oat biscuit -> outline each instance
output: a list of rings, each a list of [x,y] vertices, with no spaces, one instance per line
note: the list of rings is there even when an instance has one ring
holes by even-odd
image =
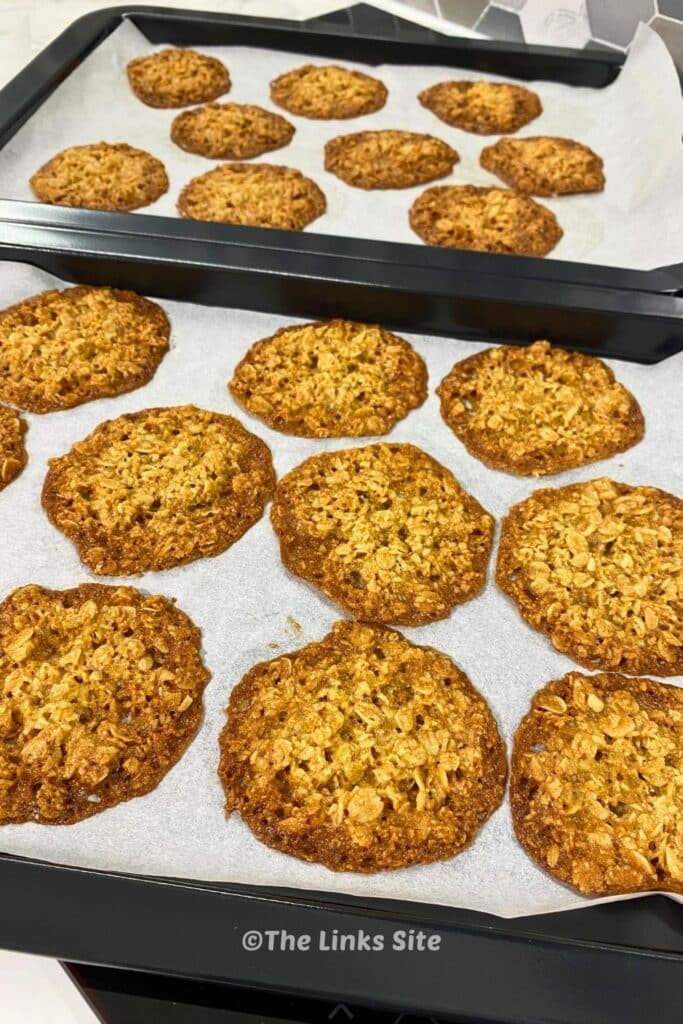
[[[295,131],[294,126],[283,117],[255,105],[231,103],[222,104],[212,103],[205,106],[180,113],[173,121],[171,129],[171,140],[186,151],[213,159],[244,160],[286,146],[291,140]]]
[[[477,251],[543,257],[554,248],[564,233],[552,211],[531,199],[510,190],[466,185],[462,186],[438,186],[428,189],[417,198],[410,209],[409,222],[412,229],[428,244]]]
[[[604,188],[603,160],[587,146],[570,139],[540,136],[521,139],[503,138],[494,144],[483,149],[480,158],[480,165],[520,192],[544,196],[600,191]]]
[[[459,159],[458,153],[444,141],[427,134],[388,129],[379,131],[363,131],[333,138],[324,145],[325,169],[349,185],[367,190],[409,188],[449,175]]]
[[[454,857],[472,842],[482,825],[502,802],[507,772],[505,746],[487,703],[448,657],[435,649],[412,645],[400,633],[378,626],[342,621],[320,642],[252,668],[231,693],[227,723],[220,737],[221,755],[219,773],[226,795],[226,812],[237,811],[257,837],[268,846],[337,871],[373,872]]]
[[[0,606],[0,824],[35,823],[69,825],[125,801],[152,791],[183,754],[197,730],[202,716],[202,694],[209,677],[200,657],[201,631],[166,597],[145,595],[133,588],[86,584],[66,591],[49,590],[34,584],[14,590]]]
[[[667,676],[683,674],[683,602],[679,585],[683,563],[683,501],[654,487],[626,485],[602,478],[560,488],[539,490],[512,508],[502,523],[496,578],[500,587],[512,597],[526,622],[549,636],[555,648],[588,668]]]
[[[169,48],[150,55],[134,59],[127,65],[126,72],[131,89],[142,102],[149,106],[157,108],[174,108],[209,102],[230,91],[231,83],[228,70],[218,59],[201,54],[191,49]]]
[[[148,409],[104,422],[65,455],[50,460],[41,500],[51,522],[75,544],[82,562],[99,575],[125,575],[166,569],[225,551],[260,519],[274,488],[275,478],[269,448],[233,417],[188,406]]]
[[[153,203],[168,190],[169,182],[164,166],[159,160],[147,152],[128,145],[101,142],[93,144],[68,148],[58,153],[30,177],[31,188],[40,201],[50,204],[113,211],[131,211]]]
[[[607,896],[640,891],[660,890],[683,893],[683,688],[646,679],[630,679],[614,674],[587,676],[571,671],[561,680],[553,680],[534,695],[531,708],[517,730],[513,749],[510,797],[515,832],[524,849],[542,868],[587,896]]]
[[[437,388],[444,420],[473,455],[492,468],[522,475],[542,475],[555,473],[609,457],[638,443],[644,434],[644,420],[638,403],[628,390],[616,381],[613,372],[599,359],[553,347],[546,341],[538,341],[527,347],[505,346],[487,349],[457,363]]]
[[[291,113],[311,119],[347,119],[376,112],[385,105],[388,93],[382,82],[364,73],[336,66],[318,66],[308,64],[282,75],[270,83],[271,100]]]
[[[337,319],[330,321],[283,328],[271,337],[256,342],[237,366],[229,386],[234,397],[252,413],[258,416],[270,427],[284,433],[307,437],[354,437],[385,434],[411,410],[422,404],[427,396],[427,370],[421,358],[407,342],[379,326]]]
[[[77,286],[60,291],[50,290],[31,297],[0,312],[0,397],[30,412],[45,413],[67,409],[94,399],[116,396],[143,386],[152,378],[169,346],[170,325],[164,312],[157,304],[132,292],[104,287]]]
[[[475,597],[484,586],[493,533],[493,518],[462,488],[449,470],[412,444],[379,444],[313,455],[285,476],[278,485],[270,516],[280,543],[282,561],[287,569],[311,583],[355,617],[366,621],[416,626],[447,617],[454,606]]]
[[[419,102],[447,124],[469,132],[483,135],[513,133],[543,113],[541,102],[536,93],[522,86],[510,83],[494,83],[486,81],[463,81],[439,82],[418,94]]]
[[[21,472],[27,462],[27,455],[24,438],[26,430],[26,423],[16,411],[0,404],[0,491],[10,484]]]
[[[177,208],[181,216],[191,219],[293,230],[301,230],[326,211],[325,195],[313,181],[294,168],[267,164],[249,164],[237,163],[222,165],[191,180],[183,189],[178,199]]]

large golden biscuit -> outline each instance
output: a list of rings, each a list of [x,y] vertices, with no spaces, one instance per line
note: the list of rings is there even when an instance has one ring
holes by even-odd
[[[333,138],[325,144],[325,168],[349,185],[367,190],[406,188],[422,184],[448,175],[459,159],[458,153],[444,141],[427,134],[388,129],[379,131],[363,131]]]
[[[375,112],[384,106],[388,93],[382,82],[364,73],[333,65],[319,66],[308,64],[283,74],[270,83],[270,94],[273,101],[293,114],[313,119],[347,119]]]
[[[159,160],[147,152],[122,143],[118,144],[100,143],[71,147],[58,153],[34,173],[30,180],[31,188],[38,199],[45,203],[111,211],[131,211],[155,202],[168,190],[169,182],[164,166]]]
[[[515,132],[542,113],[541,101],[536,93],[518,84],[463,80],[438,83],[422,91],[418,96],[419,102],[447,124],[475,134],[501,134]]]

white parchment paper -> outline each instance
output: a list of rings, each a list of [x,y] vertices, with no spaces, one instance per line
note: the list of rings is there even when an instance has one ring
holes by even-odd
[[[220,557],[197,561],[177,569],[119,581],[174,598],[203,631],[203,652],[212,677],[205,693],[205,719],[191,747],[155,791],[72,826],[21,825],[0,827],[1,851],[89,868],[203,880],[286,886],[467,907],[504,916],[517,916],[579,906],[586,902],[539,870],[514,841],[507,803],[494,814],[470,849],[451,861],[370,876],[335,873],[270,850],[256,840],[237,815],[224,819],[222,790],[217,778],[218,738],[231,688],[253,664],[322,638],[341,613],[317,591],[286,572],[280,562],[278,544],[267,516]],[[63,413],[27,416],[29,463],[21,476],[0,494],[0,599],[27,582],[63,589],[89,580],[116,583],[117,579],[92,576],[81,564],[71,543],[49,524],[39,505],[47,458],[63,453],[105,419],[152,406],[188,403],[236,415],[271,447],[278,477],[315,452],[367,443],[354,440],[313,441],[279,435],[242,410],[225,387],[233,369],[252,342],[293,321],[270,315],[163,301],[172,325],[171,349],[153,379],[146,387],[125,396],[93,402]],[[406,335],[428,364],[430,392],[427,402],[393,429],[391,440],[414,442],[447,466],[499,521],[509,507],[538,487],[607,476],[633,484],[651,484],[679,494],[683,489],[681,425],[683,354],[653,367],[611,362],[620,379],[637,395],[646,419],[645,441],[621,456],[537,482],[493,471],[471,457],[441,420],[434,389],[455,361],[487,346],[456,340]],[[478,598],[455,609],[447,621],[403,631],[413,642],[432,645],[450,655],[490,703],[508,744],[536,688],[578,666],[555,651],[545,637],[530,629],[492,581],[493,558],[487,587]],[[23,264],[0,264],[0,307],[62,282]]]
[[[607,183],[603,193],[539,200],[554,210],[565,232],[550,258],[647,269],[683,261],[683,205],[679,186],[683,178],[683,105],[674,63],[659,35],[642,25],[623,70],[613,84],[601,90],[546,82],[530,83],[541,95],[544,113],[517,135],[563,135],[588,144],[604,158]],[[212,168],[217,162],[184,152],[170,141],[170,125],[178,111],[149,109],[129,89],[124,69],[130,59],[156,50],[131,23],[123,23],[60,86],[0,152],[0,197],[33,201],[28,179],[37,168],[62,148],[100,141],[125,142],[146,149],[164,162],[171,180],[168,193],[139,212],[174,216],[177,196],[189,179]],[[451,68],[382,66],[375,68],[343,62],[381,77],[390,91],[387,105],[375,114],[346,121],[314,121],[292,116],[297,132],[289,146],[256,159],[260,161],[294,166],[318,182],[327,197],[328,211],[311,225],[308,231],[420,244],[408,224],[408,208],[425,187],[368,192],[350,187],[323,169],[323,145],[332,136],[368,129],[399,128],[432,133],[453,145],[462,159],[443,183],[489,185],[501,182],[479,166],[479,153],[497,137],[482,137],[447,126],[419,104],[416,94],[431,84],[453,77],[499,79],[495,76]],[[279,74],[308,62],[328,63],[309,56],[243,47],[201,47],[201,51],[221,58],[230,69],[233,85],[222,101],[256,103],[272,110],[268,83]]]

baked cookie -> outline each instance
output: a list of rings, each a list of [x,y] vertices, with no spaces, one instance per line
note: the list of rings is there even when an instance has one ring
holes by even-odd
[[[79,286],[61,290],[50,290],[29,298],[0,312],[0,397],[30,412],[45,413],[67,409],[91,400],[119,395],[142,386],[152,378],[169,346],[170,325],[164,312],[157,304],[132,292],[104,287]]]
[[[564,138],[540,136],[520,139],[502,138],[494,144],[483,149],[480,156],[480,165],[520,192],[544,196],[600,191],[604,188],[603,160],[586,145]]]
[[[631,393],[615,379],[613,372],[599,359],[553,347],[546,341],[538,341],[527,347],[504,346],[484,350],[457,363],[437,388],[444,420],[473,455],[492,468],[522,475],[542,475],[556,473],[612,456],[637,444],[644,435],[644,420],[639,405]]]
[[[0,492],[12,482],[21,472],[27,462],[27,454],[24,439],[24,435],[26,431],[26,423],[16,411],[0,404]]]
[[[418,96],[419,102],[447,124],[469,132],[483,135],[513,133],[542,113],[541,101],[535,92],[517,84],[462,80],[438,83],[422,91]]]
[[[555,647],[589,669],[619,670],[631,674],[677,675],[683,673],[683,603],[680,590],[680,575],[683,568],[683,500],[653,487],[627,485],[602,478],[559,488],[539,490],[512,508],[502,523],[496,578],[500,587],[512,597],[526,622],[548,635]]]
[[[438,186],[428,189],[415,200],[409,212],[409,224],[418,236],[428,244],[477,251],[543,257],[554,248],[564,233],[552,211],[530,199],[511,190],[465,185],[461,186]]]
[[[231,103],[222,104],[212,103],[205,106],[180,113],[174,118],[171,129],[171,140],[186,151],[213,159],[244,160],[286,146],[291,140],[295,131],[294,126],[281,116],[254,105]]]
[[[212,101],[229,91],[231,86],[229,72],[220,60],[199,53],[191,49],[169,48],[149,55],[134,59],[127,65],[126,72],[131,89],[142,102],[149,106],[157,108],[175,108]]]
[[[427,134],[388,129],[377,131],[363,131],[333,138],[324,145],[325,169],[349,185],[367,190],[408,188],[447,176],[459,159],[458,153],[444,141]]]
[[[147,409],[104,422],[63,456],[50,460],[41,501],[50,521],[74,543],[85,566],[99,575],[125,575],[166,569],[225,551],[259,520],[274,490],[275,478],[270,451],[261,440],[246,430],[236,418],[188,406]]]
[[[551,681],[534,695],[531,708],[517,730],[513,749],[510,799],[516,836],[531,858],[552,875],[586,895],[603,897],[626,893],[656,890],[683,893],[683,689],[648,679],[629,679],[617,674],[584,675],[571,671],[563,679]]]
[[[271,511],[273,527],[280,540],[281,558],[287,569],[311,583],[356,618],[373,622],[418,626],[447,617],[454,606],[475,597],[484,587],[495,522],[474,497],[465,492],[450,471],[414,445],[380,443],[360,448],[326,452],[310,457],[280,480]]]
[[[72,147],[58,153],[30,177],[31,188],[40,201],[50,204],[113,211],[131,211],[153,203],[168,190],[169,182],[163,163],[150,154],[126,144],[99,143]]]
[[[270,93],[272,101],[293,114],[313,119],[347,119],[375,112],[385,105],[388,93],[382,82],[364,73],[333,65],[319,66],[307,64],[280,76],[270,83]]]
[[[220,738],[220,777],[226,793],[226,812],[237,811],[260,841],[280,851],[339,871],[374,872],[451,858],[468,846],[503,799],[507,770],[505,746],[487,703],[445,653],[411,644],[398,632],[377,626],[341,620],[321,642],[253,667],[231,692],[227,721]]]
[[[178,199],[177,208],[181,216],[189,219],[294,230],[301,230],[326,211],[326,197],[313,181],[294,168],[261,163],[253,164],[236,163],[221,165],[191,180],[183,189]]]
[[[67,825],[153,790],[182,755],[198,729],[202,715],[202,694],[209,677],[200,657],[201,631],[166,597],[146,595],[133,588],[85,584],[70,590],[49,590],[34,584],[15,590],[0,605],[0,825],[32,822]]]
[[[422,359],[406,341],[379,326],[336,320],[283,328],[273,336],[255,343],[237,366],[229,386],[233,396],[252,413],[258,416],[270,427],[284,433],[307,437],[354,437],[385,434],[411,410],[422,404],[427,396],[427,370]]]

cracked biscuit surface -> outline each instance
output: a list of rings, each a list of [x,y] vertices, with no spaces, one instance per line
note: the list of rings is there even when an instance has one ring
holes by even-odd
[[[409,212],[410,227],[428,244],[478,251],[533,256],[544,256],[554,248],[562,237],[563,233],[554,213],[528,197],[507,189],[466,186],[438,186],[428,189],[415,200]]]
[[[141,387],[151,379],[169,346],[170,324],[161,306],[132,292],[104,287],[77,286],[61,290],[50,290],[31,297],[0,312],[0,397],[34,413],[45,413],[67,409],[94,399],[115,396]]]
[[[193,179],[183,188],[176,205],[182,217],[198,220],[295,230],[302,229],[326,211],[325,195],[313,181],[294,168],[267,164],[237,164],[222,165]]]
[[[531,708],[517,729],[513,748],[510,794],[513,822],[518,840],[540,867],[587,896],[607,896],[633,892],[659,890],[683,893],[683,689],[648,679],[631,679],[615,674],[587,676],[571,671],[563,679],[552,681],[534,695]]]
[[[468,846],[503,799],[507,770],[505,746],[488,705],[465,676],[444,653],[409,643],[400,633],[381,627],[345,621],[337,623],[325,638],[298,651],[254,666],[231,692],[227,723],[220,737],[221,756],[219,774],[225,790],[227,812],[237,811],[260,841],[280,851],[340,871],[373,872],[451,858]]]
[[[26,430],[26,423],[18,413],[13,409],[0,405],[0,492],[9,485],[21,472],[27,462],[27,455],[24,437]]]
[[[547,634],[556,648],[588,668],[668,676],[683,674],[683,599],[681,589],[683,566],[683,500],[651,486],[631,486],[601,478],[589,482],[539,490],[512,508],[502,523],[496,578],[500,587],[514,600],[523,618],[533,627]]]
[[[222,104],[212,103],[205,106],[180,113],[173,121],[171,129],[171,140],[186,151],[214,159],[248,159],[285,146],[291,141],[295,131],[294,126],[284,118],[255,105],[231,103]]]
[[[378,326],[338,319],[330,321],[283,328],[274,335],[255,343],[237,366],[229,386],[234,397],[269,426],[284,433],[307,437],[351,437],[385,434],[411,410],[421,405],[427,396],[427,370],[421,358],[406,341]]]
[[[492,468],[523,475],[541,475],[555,473],[608,457],[633,446],[641,440],[644,432],[644,420],[638,403],[628,390],[616,381],[611,369],[598,359],[552,347],[547,341],[538,341],[527,347],[505,346],[487,349],[457,363],[437,388],[444,420],[473,455]]]
[[[129,84],[136,96],[147,105],[157,108],[174,108],[212,101],[229,91],[231,84],[228,70],[218,59],[201,54],[191,49],[169,48],[149,55],[137,58],[128,63],[126,70]]]
[[[382,82],[364,73],[333,65],[319,66],[308,64],[281,75],[270,83],[270,93],[272,101],[293,114],[311,119],[347,119],[375,112],[385,105],[388,93]]]
[[[325,170],[334,174],[348,185],[366,190],[407,188],[425,183],[448,175],[459,159],[458,153],[445,142],[430,135],[400,130],[387,129],[376,131],[363,131],[333,138],[325,144]]]
[[[503,138],[494,144],[483,149],[479,159],[482,166],[519,192],[545,196],[600,191],[604,188],[603,160],[586,145],[564,138],[539,136],[521,139]]]
[[[112,211],[131,211],[153,203],[168,190],[169,183],[165,168],[161,161],[147,152],[122,143],[118,144],[101,142],[93,144],[73,147],[61,151],[34,173],[30,180],[31,189],[40,201],[51,204]]]
[[[522,86],[510,83],[494,83],[486,81],[449,81],[438,83],[422,91],[418,96],[419,102],[447,124],[475,134],[499,134],[515,132],[542,113],[541,101],[536,93]]]
[[[147,409],[104,422],[65,455],[51,459],[42,494],[42,504],[51,522],[75,544],[82,562],[99,575],[125,575],[165,569],[221,553],[238,540],[261,516],[274,488],[275,477],[269,448],[235,418],[190,406]]]
[[[475,597],[484,586],[492,539],[494,520],[471,495],[464,491],[449,470],[412,444],[379,444],[314,455],[283,477],[278,485],[271,512],[273,527],[280,540],[281,558],[287,569],[312,584],[356,618],[389,624],[420,625],[447,617],[454,606]]]
[[[145,595],[133,588],[86,584],[61,592],[31,584],[14,591],[0,605],[0,824],[31,822],[68,825],[154,789],[183,753],[196,732],[202,716],[202,694],[209,677],[200,658],[201,631],[165,597]]]

